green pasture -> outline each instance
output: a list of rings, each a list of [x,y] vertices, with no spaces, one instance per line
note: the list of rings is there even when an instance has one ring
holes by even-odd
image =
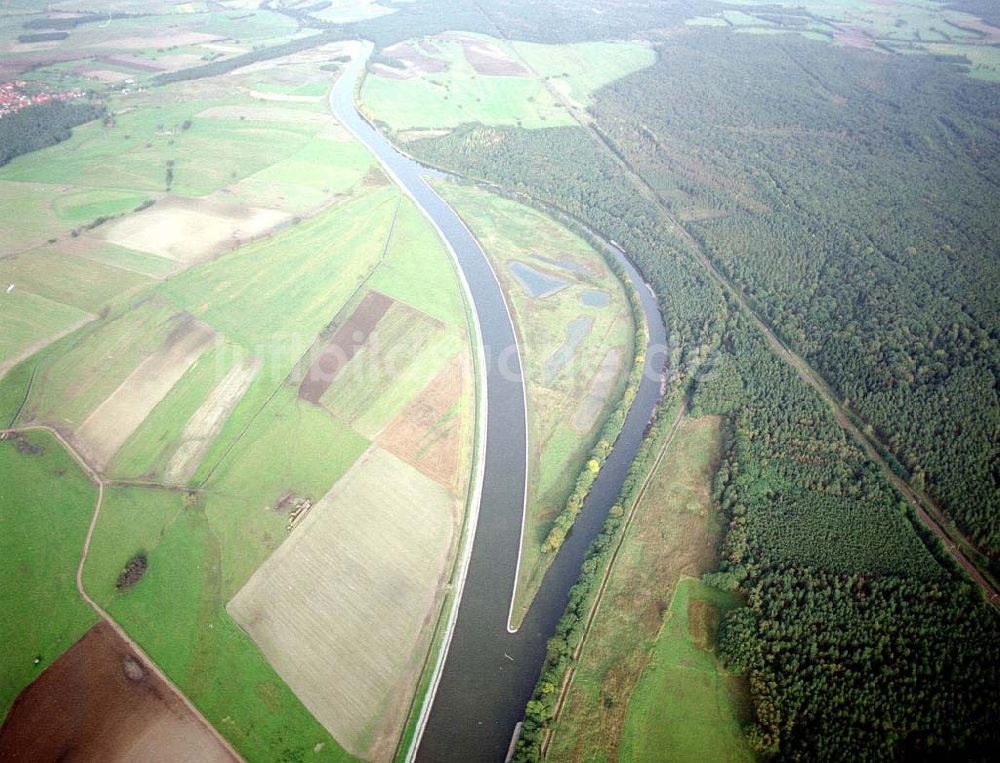
[[[56,194],[69,191],[64,187],[56,187],[44,184],[12,182],[6,182],[3,178],[4,168],[0,168],[0,204],[3,208],[5,221],[17,220],[17,225],[4,224],[4,234],[0,241],[0,256],[12,254],[43,243],[48,239],[67,235],[73,226],[59,219],[52,208],[52,197]],[[16,158],[5,167],[17,163]]]
[[[106,487],[98,526],[92,540],[87,562],[84,568],[83,581],[87,593],[101,606],[106,608],[114,603],[118,597],[123,595],[116,586],[118,576],[132,558],[140,551],[150,555],[163,539],[169,527],[181,512],[185,498],[182,492],[129,487]]]
[[[23,444],[43,450],[37,454],[20,452],[15,440],[0,441],[0,557],[4,571],[0,578],[0,718],[4,717],[18,693],[97,622],[97,616],[85,603],[76,591],[75,576],[97,497],[97,489],[56,439],[43,431],[24,435]]]
[[[368,447],[368,441],[318,407],[299,399],[294,390],[283,386],[254,420],[223,461],[207,483],[206,512],[219,541],[222,561],[222,589],[227,601],[285,537],[287,518],[271,509],[287,491],[318,501]]]
[[[408,304],[442,322],[466,330],[466,315],[462,288],[454,261],[434,229],[423,214],[409,199],[404,197],[400,202],[391,239],[385,258],[368,283],[371,287],[385,294]]]
[[[608,578],[602,599],[580,655],[560,718],[555,726],[548,758],[554,761],[575,760],[581,748],[598,758],[621,748],[622,731],[633,690],[655,663],[655,650],[664,637],[660,635],[664,613],[683,577],[701,574],[715,567],[714,548],[720,528],[709,491],[721,448],[720,418],[714,416],[683,420],[650,479],[649,486],[633,515]],[[706,760],[726,760],[725,756],[707,756]]]
[[[648,46],[637,43],[593,42],[562,45],[548,45],[520,42],[509,43],[479,35],[468,35],[504,49],[514,62],[526,64],[530,69],[527,73],[513,76],[479,75],[467,60],[460,41],[430,38],[437,52],[431,56],[447,63],[448,71],[422,74],[408,79],[396,79],[371,72],[362,87],[362,99],[376,117],[398,130],[420,128],[451,128],[467,122],[535,128],[572,125],[576,122],[560,99],[565,97],[584,107],[595,90],[633,71],[653,63],[655,55]]]
[[[517,125],[528,128],[563,126],[574,124],[572,117],[538,78],[532,75],[502,77],[479,75],[466,60],[460,42],[431,38],[438,52],[434,57],[446,62],[449,68],[445,72],[421,74],[409,79],[396,79],[370,74],[365,78],[361,98],[375,116],[395,129],[428,128],[451,128],[467,122],[479,122],[492,125]],[[502,46],[501,42],[483,38]]]
[[[736,680],[721,669],[714,653],[716,618],[724,611],[741,605],[737,596],[709,587],[694,579],[686,578],[679,582],[661,634],[653,647],[649,661],[629,700],[620,751],[621,759],[632,761],[753,761],[754,757],[742,735],[741,724],[749,716],[749,699],[737,687]]]
[[[88,571],[88,579],[105,578],[129,549],[146,546],[149,563],[148,573],[131,591],[111,594],[110,613],[202,711],[210,721],[249,760],[350,760],[328,733],[321,727],[271,668],[251,640],[226,614],[221,572],[220,538],[214,532],[203,508],[197,501],[182,506],[180,495],[170,494],[170,499],[124,496],[110,502],[107,518],[102,516],[94,544],[107,557]],[[96,592],[110,593],[104,579]],[[135,512],[149,512],[136,519]]]
[[[0,363],[10,360],[29,350],[33,346],[67,329],[80,321],[88,318],[88,314],[82,310],[50,300],[27,291],[16,289],[8,294],[5,289],[0,290]]]
[[[232,189],[236,196],[249,205],[269,206],[303,213],[330,201],[335,195],[348,193],[373,166],[371,155],[357,143],[314,138],[294,154],[247,177]]]
[[[97,262],[57,251],[50,247],[44,247],[0,260],[0,285],[15,284],[15,290],[23,290],[87,313],[97,314],[102,308],[112,308],[125,295],[151,283],[151,279],[136,273],[104,265]]]
[[[47,353],[39,368],[22,420],[44,421],[63,426],[80,426],[91,411],[107,398],[144,359],[159,346],[171,330],[176,309],[162,300],[153,299],[129,310],[92,324],[70,336],[59,353]]]
[[[317,333],[330,322],[379,261],[399,192],[394,188],[384,188],[325,211],[288,229],[282,235],[240,248],[213,261],[192,268],[160,286],[161,293],[254,353],[271,356],[280,355],[289,370],[312,342]]]
[[[70,251],[79,256],[96,263],[154,278],[161,278],[177,270],[179,265],[174,260],[148,253],[135,251],[100,239],[84,236],[78,238],[64,249],[60,246],[60,251]]]
[[[651,65],[656,61],[656,54],[650,46],[636,42],[586,42],[558,45],[514,41],[511,45],[519,58],[540,76],[551,79],[553,85],[582,107],[591,104],[593,93],[602,87],[633,72]]]
[[[57,184],[98,189],[106,196],[109,188],[140,199],[150,192],[165,190],[168,162],[173,162],[172,192],[196,197],[217,191],[238,180],[249,176],[282,159],[291,156],[308,142],[319,128],[316,124],[285,122],[254,121],[250,124],[237,120],[196,116],[204,109],[226,103],[247,103],[247,99],[231,96],[227,99],[205,100],[164,100],[142,104],[140,108],[118,112],[113,128],[98,121],[76,127],[71,138],[54,146],[16,158],[0,169],[0,180]],[[72,197],[80,205],[80,196],[75,192]]]

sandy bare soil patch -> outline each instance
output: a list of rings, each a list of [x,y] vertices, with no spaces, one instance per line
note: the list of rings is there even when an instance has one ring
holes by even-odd
[[[313,508],[298,527],[228,604],[228,609],[303,703],[349,752],[369,760],[390,760],[402,727],[438,609],[454,537],[459,505],[446,489],[382,449],[374,445]]]
[[[461,411],[456,409],[463,393],[468,359],[461,353],[451,361],[382,432],[378,439],[379,444],[453,491],[457,487],[462,428]]]
[[[255,359],[248,359],[235,365],[209,395],[187,423],[181,437],[180,445],[174,453],[166,469],[165,478],[167,482],[185,483],[192,477],[208,449],[220,432],[230,413],[249,387],[259,369],[260,363]]]
[[[261,207],[246,207],[209,198],[191,198],[170,196],[140,213],[129,215],[107,226],[103,233],[104,240],[132,249],[163,256],[184,264],[190,264],[223,252],[243,242],[264,235],[291,218],[287,213]]]
[[[244,87],[240,87],[236,89],[241,93],[259,100],[279,102],[290,102],[313,103],[324,101],[325,96],[312,96],[260,91],[250,88]]]
[[[129,79],[129,75],[118,71],[99,69],[77,69],[76,73],[82,76],[98,80],[102,82],[113,83],[119,83]]]
[[[463,38],[461,42],[466,60],[478,74],[488,76],[507,76],[522,77],[529,76],[530,72],[524,65],[510,57],[507,53],[494,43],[482,40]]]
[[[88,456],[92,465],[102,471],[118,450],[152,410],[205,350],[214,336],[214,331],[185,312],[173,317],[175,325],[161,346],[146,358],[122,383],[117,389],[92,412],[75,433],[74,438]]]
[[[617,347],[608,351],[593,378],[587,396],[579,405],[574,415],[572,424],[573,428],[580,432],[588,432],[594,425],[609,396],[613,390],[620,371],[621,361],[621,352]]]
[[[216,738],[152,672],[148,670],[109,626],[102,622],[96,625],[19,695],[0,730],[0,760],[47,761],[143,761],[147,763],[211,763],[234,760]]]
[[[299,397],[317,404],[339,372],[364,344],[372,332],[394,301],[390,298],[376,291],[369,291],[351,315],[338,329],[310,366],[299,387]]]

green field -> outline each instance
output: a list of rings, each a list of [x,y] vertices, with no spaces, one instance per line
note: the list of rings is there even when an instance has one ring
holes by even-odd
[[[160,345],[169,333],[171,317],[176,314],[176,308],[162,300],[152,299],[133,309],[112,316],[68,337],[58,354],[47,352],[39,364],[39,370],[20,422],[43,422],[58,426],[76,427],[83,423],[89,413],[111,394],[153,349]]]
[[[137,273],[109,266],[78,256],[58,252],[49,247],[18,255],[0,259],[0,284],[15,284],[17,288],[88,313],[97,314],[104,308],[112,308],[125,296],[152,283],[151,279]]]
[[[651,652],[649,661],[629,700],[620,749],[621,760],[634,761],[754,761],[754,756],[744,740],[741,724],[749,719],[749,698],[737,680],[721,669],[714,653],[718,618],[723,611],[741,605],[737,596],[702,584],[690,577],[679,582],[662,630]]]
[[[798,34],[817,41],[864,48],[871,47],[875,44],[898,53],[929,53],[934,55],[963,57],[967,59],[969,76],[992,81],[1000,80],[1000,50],[994,41],[990,44],[990,31],[973,12],[961,11],[939,0],[912,0],[888,3],[883,0],[813,0],[808,4],[809,18],[802,17],[802,2],[788,0],[735,0],[730,4],[743,6],[744,10],[723,10],[709,16],[694,17],[685,22],[692,26],[729,26],[738,32],[754,34]]]
[[[318,333],[333,317],[379,261],[399,192],[394,188],[389,187],[335,207],[290,229],[285,235],[242,248],[219,259],[191,269],[162,286],[163,294],[245,347],[261,354],[282,352],[294,363]]]
[[[490,125],[515,125],[527,128],[556,127],[576,124],[563,99],[581,107],[588,105],[592,92],[615,79],[652,63],[655,55],[647,46],[636,43],[581,43],[560,46],[525,43],[509,43],[480,35],[462,35],[464,40],[496,48],[516,68],[513,75],[496,76],[478,73],[468,60],[462,43],[449,35],[422,39],[421,53],[427,55],[428,47],[434,51],[430,57],[447,65],[447,71],[421,73],[406,80],[380,75],[377,68],[366,77],[362,90],[362,100],[375,117],[397,130],[421,128],[452,128],[467,122],[479,122]]]
[[[110,462],[108,477],[155,482],[163,479],[189,425],[230,371],[252,359],[252,381],[227,410],[187,491],[172,487],[110,486],[83,578],[90,592],[249,760],[349,759],[273,670],[257,646],[225,613],[228,600],[287,537],[288,517],[272,509],[287,493],[319,501],[371,444],[359,431],[375,433],[394,418],[468,343],[465,308],[455,267],[425,217],[374,169],[370,155],[330,119],[325,102],[286,101],[285,97],[324,93],[333,76],[315,62],[261,68],[251,74],[114,97],[114,125],[83,125],[67,142],[18,158],[0,170],[0,195],[25,222],[4,244],[15,257],[0,260],[0,363],[86,319],[91,323],[49,345],[1,378],[0,403],[7,423],[29,391],[20,422],[47,421],[71,433],[123,384],[135,384],[133,373],[155,349],[169,346],[174,328],[193,316],[217,333],[212,344],[149,412]],[[2,589],[8,612],[56,611],[60,618],[3,622],[12,659],[30,658],[3,673],[5,705],[39,672],[29,659],[38,653],[46,666],[93,622],[85,607],[55,601],[56,597],[75,596],[73,574],[94,498],[86,481],[78,487],[51,459],[68,460],[59,449],[27,458],[3,443],[0,461],[1,491],[20,491],[2,504],[34,508],[44,487],[49,514],[78,492],[88,496],[78,524],[26,510],[39,526],[4,513],[6,557],[24,554],[26,576],[39,570],[43,527],[70,551],[65,587]],[[70,229],[131,211],[146,199],[157,199],[161,219],[178,207],[163,195],[168,160],[173,164],[172,194],[212,197],[204,209],[256,205],[301,216],[275,234],[192,266],[103,241],[118,220],[70,236]],[[351,374],[339,380],[334,400],[356,411],[344,421],[299,398],[291,374],[328,325],[345,314],[368,287],[400,300],[406,352],[428,339],[402,375],[376,387]],[[125,563],[140,550],[149,556],[149,571],[130,591],[118,591],[114,582]],[[466,459],[472,427],[462,424],[459,460]],[[259,88],[258,99],[238,88]]]
[[[213,531],[200,501],[185,499],[181,493],[131,490],[111,492],[101,519],[86,570],[86,586],[107,605],[109,611],[211,721],[249,760],[299,759],[350,760],[272,670],[251,640],[225,613],[221,581],[220,539]],[[122,560],[141,548],[148,554],[149,566],[146,575],[132,590],[118,594],[112,585]]]
[[[186,423],[198,409],[216,383],[229,371],[237,354],[233,347],[223,346],[211,349],[198,359],[166,396],[153,410],[121,448],[107,470],[110,475],[120,478],[162,479],[164,471],[179,442]]]
[[[461,214],[490,256],[513,313],[527,382],[529,461],[529,482],[527,511],[515,616],[516,623],[529,604],[551,559],[540,551],[556,514],[563,508],[596,437],[607,410],[619,397],[630,362],[634,329],[625,290],[597,252],[569,230],[528,207],[468,186],[443,184],[437,189]],[[595,374],[610,350],[620,354],[616,373],[601,410],[590,426],[576,426],[575,418],[590,389]],[[534,297],[517,281],[508,266],[519,262],[566,283],[559,292],[543,297]],[[579,320],[589,321],[589,327],[571,352],[567,350],[567,334]],[[581,302],[581,295],[600,290],[609,298],[606,306],[587,306]],[[553,357],[565,351],[565,363],[558,363]]]
[[[0,441],[0,557],[3,561],[3,573],[0,577],[0,691],[0,719],[4,716],[18,693],[98,620],[97,616],[79,596],[75,584],[76,571],[97,498],[97,489],[57,440],[46,432],[27,433],[19,443],[13,440]],[[39,453],[20,452],[31,448],[41,448]]]
[[[3,328],[0,338],[0,362],[11,361],[34,348],[38,344],[71,328],[78,323],[89,319],[89,315],[81,310],[49,300],[27,291],[16,291],[0,294],[0,324]]]
[[[654,692],[640,695],[636,687],[645,686],[651,672],[659,677],[660,650],[675,649],[671,628],[661,631],[664,613],[683,586],[682,576],[698,575],[715,568],[715,545],[720,527],[710,496],[710,485],[720,457],[721,436],[719,417],[684,418],[650,479],[649,487],[637,507],[609,576],[603,598],[579,658],[563,709],[554,730],[548,758],[555,761],[577,760],[585,750],[589,759],[613,759],[628,735],[642,735],[634,719],[643,715],[642,702],[668,704]],[[699,734],[679,715],[669,733]],[[707,654],[697,665],[714,665],[714,658]],[[724,753],[707,756],[706,760],[727,759]],[[646,759],[655,747],[645,749]],[[681,622],[687,623],[686,609]],[[713,687],[712,708],[716,701]]]

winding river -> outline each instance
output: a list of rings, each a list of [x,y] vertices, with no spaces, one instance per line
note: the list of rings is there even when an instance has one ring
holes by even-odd
[[[664,357],[655,350],[665,347],[665,330],[656,302],[632,264],[612,244],[606,247],[621,261],[638,291],[649,330],[645,373],[620,436],[598,476],[568,538],[557,555],[519,631],[508,631],[508,613],[515,581],[524,505],[527,443],[524,388],[514,329],[499,283],[482,249],[454,210],[430,187],[425,178],[444,177],[399,152],[356,111],[353,88],[372,48],[367,44],[363,52],[355,56],[330,93],[330,106],[337,119],[375,154],[386,171],[429,217],[451,249],[464,277],[476,313],[483,353],[479,356],[485,383],[485,421],[481,424],[482,452],[479,509],[461,597],[447,655],[437,679],[437,690],[415,754],[420,761],[504,761],[516,723],[520,720],[544,658],[546,644],[564,610],[569,590],[576,580],[587,548],[600,529],[609,509],[617,497],[660,394],[660,376],[655,367]]]

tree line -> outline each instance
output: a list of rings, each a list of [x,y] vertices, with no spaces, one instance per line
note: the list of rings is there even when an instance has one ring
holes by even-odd
[[[105,109],[104,105],[87,101],[51,101],[46,103],[34,104],[0,118],[0,167],[20,155],[56,144],[71,137],[73,127],[104,116]]]

